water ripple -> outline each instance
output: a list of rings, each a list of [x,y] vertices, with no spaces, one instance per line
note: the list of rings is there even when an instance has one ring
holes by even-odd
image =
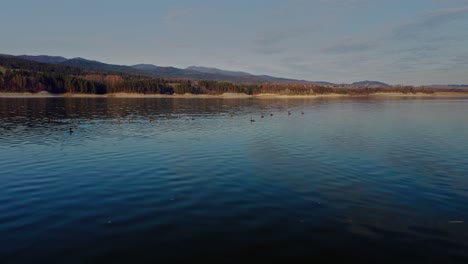
[[[0,99],[0,258],[8,262],[127,262],[140,258],[151,262],[201,259],[207,256],[219,262],[230,256],[234,260],[258,255],[260,259],[313,260],[333,259],[369,262],[435,262],[464,263],[468,262],[468,180],[468,121],[466,100],[391,100],[357,99],[314,100],[194,99],[102,99],[84,98]]]

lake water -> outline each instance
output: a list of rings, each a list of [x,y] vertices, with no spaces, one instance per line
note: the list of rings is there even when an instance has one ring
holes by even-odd
[[[240,260],[304,262],[338,260],[376,263],[387,262],[410,263],[468,263],[468,99],[148,99],[62,98],[0,98],[0,263],[162,262],[207,260],[236,263]]]

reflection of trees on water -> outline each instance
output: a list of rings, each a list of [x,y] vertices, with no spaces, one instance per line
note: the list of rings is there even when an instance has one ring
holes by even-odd
[[[194,98],[81,98],[73,98],[61,97],[59,98],[0,98],[0,135],[8,135],[12,136],[24,133],[28,134],[35,133],[42,136],[50,135],[59,131],[69,131],[70,127],[81,127],[81,130],[86,125],[95,127],[99,125],[112,124],[118,125],[132,122],[155,124],[161,120],[174,120],[178,119],[189,120],[197,120],[201,118],[230,118],[244,115],[258,117],[265,113],[269,118],[270,113],[280,114],[282,112],[286,113],[292,109],[297,109],[297,113],[307,108],[311,109],[320,103],[320,100],[298,99],[250,99]]]
[[[54,120],[81,119],[105,119],[126,118],[130,117],[139,118],[145,118],[163,116],[166,118],[177,118],[177,115],[212,115],[219,114],[221,115],[252,114],[271,111],[285,111],[288,109],[313,105],[319,100],[299,99],[208,99],[166,98],[2,98],[0,101],[0,118],[5,119],[18,119],[19,122],[23,122],[24,117],[30,121],[38,121],[42,122],[50,118]]]
[[[181,118],[190,120],[194,118],[214,117],[218,116],[232,117],[245,115],[249,117],[259,118],[263,115],[270,118],[283,113],[287,116],[289,111],[294,115],[306,111],[312,111],[319,107],[326,107],[334,103],[343,103],[350,100],[354,102],[365,101],[370,104],[383,104],[384,100],[380,99],[371,99],[363,97],[353,98],[317,98],[313,99],[307,98],[270,99],[246,98],[161,98],[96,98],[59,97],[55,98],[0,98],[0,132],[6,130],[13,130],[19,127],[46,127],[50,128],[87,122],[91,123],[98,120],[108,122],[125,122],[129,120],[145,122],[153,122],[159,120],[168,120]]]

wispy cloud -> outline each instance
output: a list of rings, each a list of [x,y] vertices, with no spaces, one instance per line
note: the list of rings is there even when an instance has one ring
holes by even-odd
[[[278,30],[264,31],[256,34],[253,39],[253,48],[256,53],[265,54],[271,54],[280,53],[285,50],[290,49],[287,44],[287,42],[293,40],[297,41],[302,38],[308,35],[310,29],[296,28],[295,29],[283,30]]]
[[[339,43],[334,44],[324,49],[325,52],[330,53],[346,53],[365,52],[371,50],[377,47],[377,43],[373,41],[359,42],[354,41],[350,40],[344,40]]]
[[[394,37],[398,39],[414,38],[424,32],[435,29],[437,27],[445,24],[449,22],[467,18],[468,11],[468,7],[459,7],[455,8],[444,9],[438,10],[427,13],[414,20],[399,27],[394,31]]]

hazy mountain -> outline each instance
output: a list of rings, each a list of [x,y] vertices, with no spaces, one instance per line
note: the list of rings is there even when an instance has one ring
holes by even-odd
[[[366,80],[366,81],[355,82],[351,84],[351,86],[362,87],[372,88],[381,87],[386,87],[391,86],[387,84],[382,82],[374,81],[370,81]]]
[[[149,64],[140,64],[132,66],[133,67],[145,71],[153,76],[177,78],[183,78],[199,80],[205,80],[226,81],[230,82],[253,83],[273,82],[306,83],[313,83],[308,81],[283,78],[281,78],[265,75],[254,75],[249,73],[237,71],[228,71],[215,68],[211,68],[198,66],[192,66],[185,69],[181,69],[172,67],[162,67]]]
[[[66,58],[58,56],[36,55],[38,56],[26,55],[22,55],[16,56],[5,54],[0,54],[0,56],[10,57],[14,57],[27,60],[44,63],[54,64],[58,64],[67,60]]]
[[[200,66],[191,66],[185,69],[188,70],[195,71],[199,72],[213,74],[217,74],[229,76],[252,76],[254,75],[245,72],[237,71],[231,71],[223,70],[215,68],[204,67]]]
[[[254,75],[246,72],[238,71],[230,71],[213,68],[198,66],[192,66],[185,69],[188,70],[195,71],[204,73],[220,75],[221,76],[226,76],[241,77],[238,79],[244,79],[248,81],[257,82],[282,82],[299,83],[297,82],[304,83],[309,83],[321,85],[334,85],[333,83],[327,82],[317,82],[302,80],[291,79],[287,78],[283,78],[266,75]]]
[[[40,55],[42,56],[33,56],[23,55],[19,56],[7,55],[0,55],[5,56],[19,58],[33,61],[51,64],[57,64],[86,69],[91,70],[96,70],[134,74],[151,77],[168,78],[181,79],[204,80],[225,81],[230,82],[253,83],[273,82],[286,83],[307,83],[323,85],[333,85],[332,83],[324,82],[311,82],[311,81],[282,78],[266,75],[254,75],[249,73],[237,71],[227,71],[219,69],[198,66],[194,66],[183,69],[172,67],[163,67],[150,64],[139,64],[131,66],[108,64],[102,62],[80,58],[69,59],[62,57]]]
[[[136,64],[138,65],[134,65],[131,67],[147,71],[156,71],[161,70],[165,68],[166,71],[172,69],[177,70],[177,68],[171,67],[166,67],[158,66],[150,64]]]
[[[24,55],[16,56],[12,55],[0,54],[1,56],[18,58],[42,63],[64,65],[72,67],[76,67],[89,70],[99,71],[114,72],[139,75],[143,76],[163,78],[185,79],[200,80],[208,80],[247,83],[263,83],[267,82],[286,83],[304,83],[331,86],[338,85],[333,83],[320,81],[312,81],[283,78],[266,75],[254,75],[246,72],[238,71],[230,71],[214,68],[198,66],[193,66],[183,69],[172,67],[163,67],[150,64],[138,64],[133,66],[109,64],[97,61],[80,58],[75,58],[69,59],[58,56],[50,56],[42,55],[36,56]],[[363,81],[351,84],[351,86],[368,87],[375,87],[390,86],[384,83],[373,81]]]
[[[134,74],[144,75],[147,74],[143,71],[137,69],[130,66],[120,65],[108,64],[97,61],[84,59],[82,58],[73,58],[60,63],[62,65],[77,67],[94,70],[99,70],[117,72],[123,73]]]
[[[67,60],[66,58],[58,56],[49,56],[41,55],[37,56],[21,55],[23,56],[19,56],[19,58],[30,60],[38,62],[55,64],[63,62]]]
[[[136,69],[141,70],[152,76],[158,77],[175,78],[200,79],[204,79],[201,77],[205,77],[205,75],[195,71],[186,70],[173,67],[166,67],[158,66],[150,64],[139,64],[131,66]]]

